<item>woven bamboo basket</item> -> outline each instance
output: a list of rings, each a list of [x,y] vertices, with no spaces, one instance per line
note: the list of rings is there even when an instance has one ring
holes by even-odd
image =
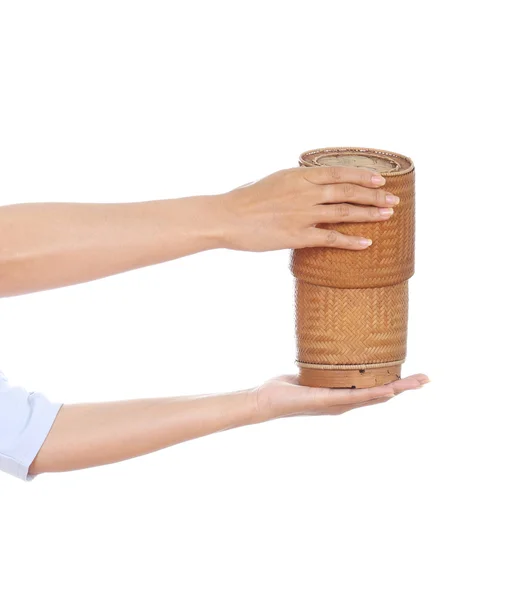
[[[401,366],[406,356],[408,312],[408,280],[414,273],[415,194],[414,165],[411,159],[403,155],[378,149],[354,147],[317,149],[303,153],[299,160],[300,167],[345,165],[365,168],[379,173],[387,180],[382,189],[400,197],[400,204],[394,208],[394,214],[387,222],[324,224],[318,226],[372,239],[373,243],[368,249],[357,251],[332,248],[309,248],[294,250],[291,256],[291,269],[295,278],[297,361],[302,385],[322,387],[346,387],[367,388],[393,381],[401,377]]]

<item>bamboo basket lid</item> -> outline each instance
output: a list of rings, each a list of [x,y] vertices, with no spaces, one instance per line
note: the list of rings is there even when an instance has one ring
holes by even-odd
[[[346,166],[363,168],[377,172],[385,176],[391,176],[404,175],[414,169],[413,161],[408,157],[400,154],[372,148],[352,147],[336,147],[332,148],[318,149],[305,152],[300,156],[299,161],[300,166]]]

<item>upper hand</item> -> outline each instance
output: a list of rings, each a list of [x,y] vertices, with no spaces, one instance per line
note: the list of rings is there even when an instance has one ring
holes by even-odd
[[[332,223],[383,221],[393,216],[393,207],[400,199],[380,189],[386,181],[379,174],[366,169],[350,167],[299,167],[276,172],[258,181],[217,196],[217,220],[223,229],[223,245],[228,248],[255,251],[260,251],[317,246],[325,246],[357,250],[365,249],[371,244],[370,240],[355,236],[349,236],[333,230],[316,227],[317,223]]]

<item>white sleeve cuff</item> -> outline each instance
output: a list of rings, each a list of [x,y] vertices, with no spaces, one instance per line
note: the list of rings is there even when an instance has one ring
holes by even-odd
[[[26,481],[31,481],[35,476],[29,475],[28,470],[48,435],[62,404],[58,403],[51,403],[44,395],[34,392],[28,392],[23,388],[10,386],[5,378],[0,372],[0,470]]]

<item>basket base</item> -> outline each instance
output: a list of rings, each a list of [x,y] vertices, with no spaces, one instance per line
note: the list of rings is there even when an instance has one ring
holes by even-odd
[[[316,369],[299,366],[299,384],[312,387],[343,388],[369,388],[386,384],[401,378],[401,365],[396,365],[392,366],[350,370],[346,369]]]

